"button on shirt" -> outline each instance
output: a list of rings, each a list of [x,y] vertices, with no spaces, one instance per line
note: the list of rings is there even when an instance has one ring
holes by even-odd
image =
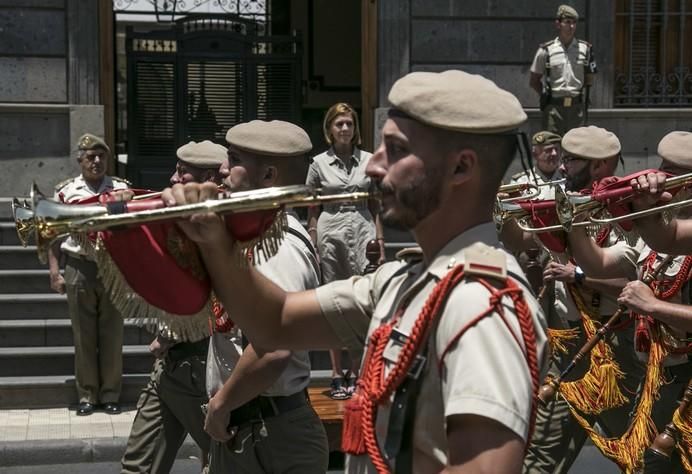
[[[425,366],[416,410],[413,445],[413,472],[440,472],[449,461],[445,418],[453,415],[474,414],[495,420],[525,439],[527,438],[532,399],[532,383],[524,353],[522,336],[513,306],[507,296],[502,299],[511,332],[498,315],[494,313],[472,326],[444,357],[444,371],[438,372],[438,361],[450,341],[467,323],[489,307],[489,292],[477,281],[466,279],[453,289],[443,311],[432,331],[428,346],[428,362]],[[465,250],[475,245],[488,246],[505,257],[508,271],[524,276],[515,258],[506,252],[498,241],[494,225],[486,223],[468,230],[450,241],[427,266],[422,262],[403,270],[400,262],[385,264],[372,274],[332,283],[317,289],[317,297],[325,317],[346,347],[361,352],[366,340],[375,328],[391,319],[403,300],[409,302],[397,328],[408,335],[436,283],[456,264],[463,264]],[[518,283],[532,312],[537,341],[539,364],[544,367],[547,337],[545,317],[523,281]],[[380,447],[384,446],[390,410],[388,405],[378,407],[376,429]],[[347,461],[347,473],[375,472],[367,456],[351,456]],[[385,358],[386,371],[394,366]]]
[[[549,76],[543,79],[549,81],[552,97],[564,97],[568,96],[575,97],[579,95],[584,85],[584,69],[588,61],[588,48],[585,42],[581,46],[576,37],[566,48],[557,36],[546,48],[540,47],[537,51],[530,69],[532,73],[546,75],[546,58],[549,54]]]
[[[92,189],[80,174],[55,190],[54,199],[64,203],[75,203],[82,199],[92,197],[109,191],[129,189],[127,183],[109,176],[105,176],[97,189]],[[89,256],[90,252],[82,237],[77,234],[71,234],[61,245],[61,251],[66,253],[78,256]]]

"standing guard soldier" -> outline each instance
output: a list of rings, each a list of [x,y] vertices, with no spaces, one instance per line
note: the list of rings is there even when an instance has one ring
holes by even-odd
[[[141,392],[126,449],[121,461],[121,474],[164,474],[170,472],[179,449],[188,432],[201,449],[203,467],[207,464],[210,442],[210,438],[204,430],[204,417],[199,407],[207,401],[205,378],[209,338],[183,341],[162,327],[148,349],[156,358],[147,386]],[[206,140],[198,143],[192,141],[178,148],[176,170],[170,179],[171,184],[190,182],[204,182],[221,183],[220,167],[226,159],[226,148]]]
[[[357,391],[347,405],[343,433],[347,473],[374,472],[519,472],[532,424],[534,396],[546,350],[545,321],[516,261],[499,243],[491,216],[497,188],[517,148],[517,130],[527,118],[517,99],[485,78],[455,70],[439,73],[413,72],[398,80],[388,94],[392,107],[383,129],[383,143],[370,160],[367,172],[382,193],[382,222],[411,229],[422,250],[424,261],[410,265],[399,262],[386,263],[372,274],[336,281],[311,291],[286,292],[252,269],[227,264],[237,258],[237,248],[218,215],[200,214],[178,224],[197,242],[222,302],[233,305],[233,318],[253,342],[267,348],[347,348],[366,352]],[[171,205],[204,200],[213,195],[209,186],[187,185],[164,191],[163,199]]]
[[[585,41],[576,39],[575,34],[579,15],[573,7],[566,5],[560,5],[557,11],[555,23],[558,34],[556,38],[540,45],[535,55],[530,70],[529,86],[539,94],[543,120],[542,125],[543,129],[556,133],[562,136],[571,129],[586,124],[589,92],[593,80],[593,76],[597,71],[591,44]]]
[[[122,362],[123,318],[113,305],[98,274],[94,256],[93,243],[82,234],[70,236],[59,245],[54,245],[49,254],[49,270],[52,289],[61,294],[67,293],[68,307],[72,326],[75,350],[75,380],[79,402],[76,413],[81,416],[92,414],[97,405],[101,404],[107,414],[120,414],[119,398],[121,389]],[[62,182],[55,187],[55,199],[65,203],[72,203],[104,193],[129,189],[128,183],[122,179],[105,175],[111,154],[110,149],[102,139],[88,132],[80,137],[77,144],[78,153],[77,158],[82,173],[78,176]],[[60,273],[60,258],[65,256],[65,267],[64,278]]]

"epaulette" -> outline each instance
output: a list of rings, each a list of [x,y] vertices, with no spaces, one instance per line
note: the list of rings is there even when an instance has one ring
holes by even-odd
[[[132,184],[129,180],[119,177],[115,176],[111,176],[111,178],[115,181],[121,182],[126,184],[131,187],[132,185]]]
[[[511,180],[513,181],[517,180],[522,177],[526,176],[526,174],[524,171],[520,171],[511,176]]]
[[[542,48],[548,48],[554,41],[555,40],[551,40],[540,44],[539,47]]]
[[[73,181],[76,178],[72,177],[74,178],[68,178],[58,183],[54,186],[54,190],[57,192],[69,183]]]
[[[423,255],[421,247],[408,247],[400,250],[395,254],[395,259],[404,261],[407,263],[412,263],[423,260]]]
[[[586,44],[587,46],[592,47],[592,44],[587,41],[579,39],[577,41],[580,43]]]
[[[502,251],[479,242],[477,242],[464,250],[464,273],[468,275],[482,276],[502,280],[507,279],[507,260],[506,256]]]

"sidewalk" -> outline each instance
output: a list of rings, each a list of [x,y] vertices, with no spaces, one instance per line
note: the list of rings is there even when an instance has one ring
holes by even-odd
[[[89,416],[76,416],[74,408],[26,409],[0,410],[0,466],[55,464],[65,464],[83,462],[104,462],[119,461],[124,451],[136,411],[133,407],[127,407],[120,415],[109,415],[97,411]],[[198,456],[200,451],[189,436],[177,456],[183,458]]]

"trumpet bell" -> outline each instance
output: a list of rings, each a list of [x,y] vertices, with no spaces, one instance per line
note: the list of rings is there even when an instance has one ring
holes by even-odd
[[[34,214],[27,202],[22,203],[16,198],[14,198],[12,204],[12,212],[18,237],[22,246],[27,247],[29,243],[31,236],[34,235],[36,229],[34,223]]]

